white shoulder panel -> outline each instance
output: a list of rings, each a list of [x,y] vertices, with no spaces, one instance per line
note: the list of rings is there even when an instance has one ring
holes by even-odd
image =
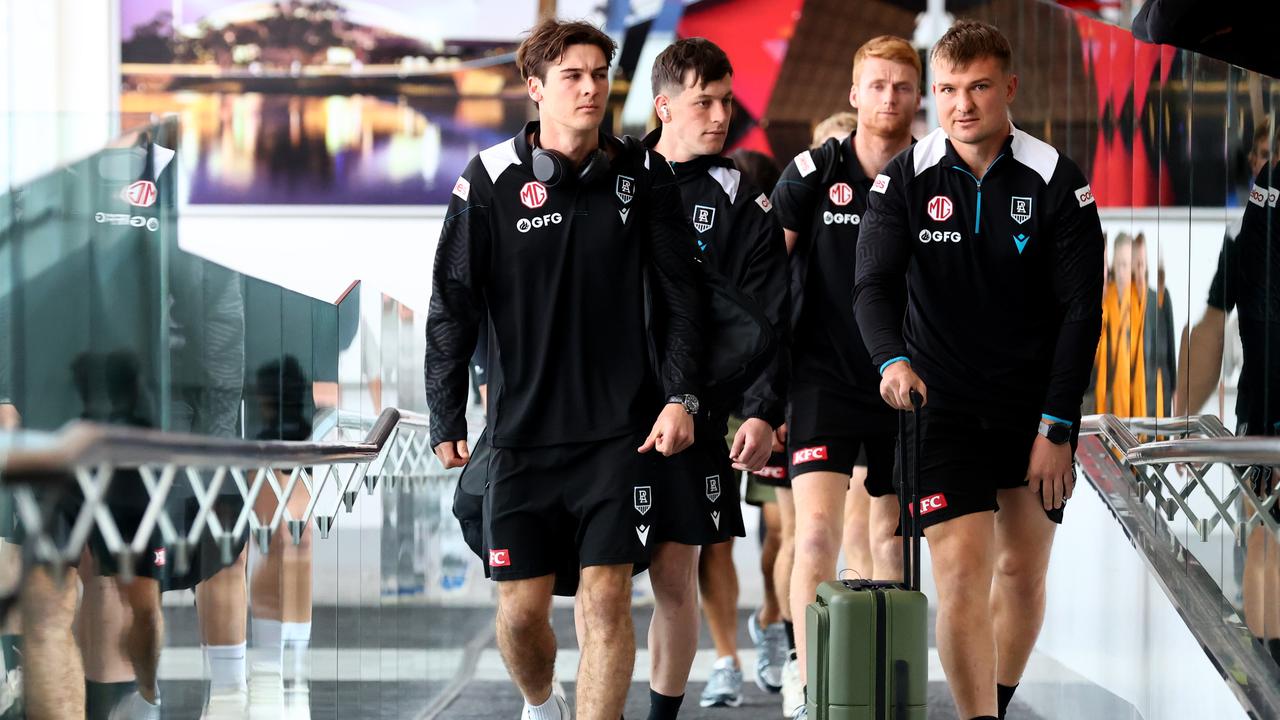
[[[737,169],[718,166],[714,166],[709,168],[708,172],[721,186],[728,196],[731,204],[736,201],[736,194],[740,185],[741,173]]]
[[[1059,153],[1054,147],[1038,139],[1031,136],[1020,129],[1014,128],[1013,133],[1012,151],[1015,159],[1021,163],[1035,170],[1043,179],[1046,184],[1050,182],[1059,160]]]
[[[519,164],[519,157],[515,148],[515,139],[513,138],[488,148],[480,153],[481,160],[492,183],[496,183],[503,171],[509,166]]]
[[[942,129],[938,128],[917,143],[913,149],[914,176],[918,176],[926,170],[939,163],[946,153],[946,135]]]

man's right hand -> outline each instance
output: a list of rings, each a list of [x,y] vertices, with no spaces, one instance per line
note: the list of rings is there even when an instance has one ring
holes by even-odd
[[[914,409],[910,395],[912,389],[920,394],[922,406],[927,404],[927,389],[924,383],[914,371],[908,361],[897,361],[885,368],[880,385],[880,393],[885,402],[895,409],[910,411]]]
[[[434,448],[435,455],[439,458],[445,469],[449,469],[465,466],[470,457],[469,449],[466,440],[446,441],[439,444]]]

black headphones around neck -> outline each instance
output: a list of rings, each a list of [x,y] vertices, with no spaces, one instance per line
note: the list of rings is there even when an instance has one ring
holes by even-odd
[[[554,187],[561,183],[569,174],[572,163],[565,155],[555,150],[545,149],[538,146],[535,132],[531,158],[532,169],[536,179],[548,187]],[[610,169],[611,163],[608,155],[602,147],[598,147],[586,159],[578,169],[576,175],[577,182],[586,185],[591,185],[605,177]]]

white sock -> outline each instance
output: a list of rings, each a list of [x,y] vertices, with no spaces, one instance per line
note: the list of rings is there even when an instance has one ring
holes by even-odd
[[[312,624],[309,622],[302,623],[296,622],[283,622],[280,628],[281,638],[285,643],[294,645],[301,644],[305,646],[309,644]]]
[[[210,670],[210,684],[211,690],[238,690],[246,688],[246,642],[235,645],[213,646],[205,646],[204,651]]]
[[[266,671],[280,672],[282,667],[282,653],[283,649],[282,636],[282,624],[279,620],[251,617],[251,663]]]
[[[535,706],[525,701],[525,717],[528,720],[562,720],[563,717],[554,692],[552,692],[546,701],[540,705]]]
[[[293,678],[300,678],[305,676],[307,652],[311,633],[311,622],[302,623],[286,622],[282,624],[282,638],[284,646],[292,652]]]

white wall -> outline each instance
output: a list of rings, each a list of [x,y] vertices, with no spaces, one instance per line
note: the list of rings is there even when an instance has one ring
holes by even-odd
[[[119,0],[0,0],[0,191],[96,151],[118,133],[119,59]]]

